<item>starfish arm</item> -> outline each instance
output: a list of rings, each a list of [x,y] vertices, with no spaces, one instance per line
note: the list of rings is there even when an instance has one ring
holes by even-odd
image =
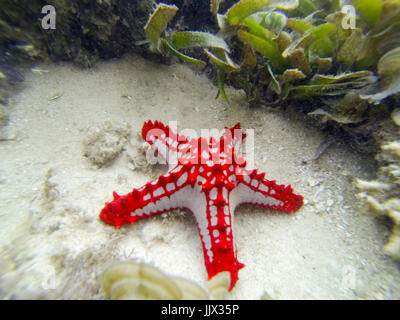
[[[153,122],[149,120],[143,126],[142,131],[142,135],[143,139],[147,141],[160,156],[165,160],[167,164],[172,164],[176,165],[178,163],[177,160],[181,157],[183,149],[188,148],[188,140],[185,136],[177,134],[169,127],[158,121]]]
[[[186,199],[182,191],[187,181],[188,174],[184,170],[183,166],[179,165],[172,170],[153,181],[148,183],[139,189],[135,189],[126,195],[121,196],[114,192],[113,194],[114,198],[113,201],[106,203],[100,214],[100,218],[105,222],[109,224],[114,225],[118,228],[124,224],[132,224],[139,220],[178,208],[185,208],[185,202],[181,199]]]
[[[276,184],[275,180],[269,181],[271,180],[264,179],[265,173],[257,173],[257,170],[247,171],[246,169],[244,174],[237,177],[239,181],[237,188],[233,192],[237,195],[235,195],[238,200],[236,205],[243,204],[250,204],[280,211],[289,212],[289,213],[297,211],[303,205],[303,196],[293,193],[293,189],[289,184],[288,186]]]
[[[228,193],[226,188],[222,187],[214,187],[209,191],[201,192],[201,197],[197,196],[197,202],[191,204],[189,209],[192,211],[196,219],[202,243],[204,258],[209,280],[219,273],[224,271],[228,271],[231,277],[231,281],[229,291],[233,288],[238,279],[238,271],[245,266],[237,260],[237,255],[233,237],[232,219],[228,202]]]

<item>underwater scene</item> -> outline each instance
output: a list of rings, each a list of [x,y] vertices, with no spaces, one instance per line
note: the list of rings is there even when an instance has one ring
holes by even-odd
[[[103,300],[107,299],[150,300],[289,300],[400,300],[400,0],[179,0],[171,1],[135,0],[2,0],[0,8],[0,296],[4,300]]]

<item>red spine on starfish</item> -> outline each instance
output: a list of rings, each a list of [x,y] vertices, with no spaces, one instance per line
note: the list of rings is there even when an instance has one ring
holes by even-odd
[[[291,186],[278,185],[275,181],[270,181],[264,178],[265,173],[259,173],[255,170],[247,170],[245,159],[236,157],[237,149],[245,135],[241,130],[239,123],[230,129],[225,128],[225,133],[218,139],[212,138],[208,139],[202,138],[189,140],[185,137],[174,133],[169,127],[158,121],[153,122],[149,121],[144,124],[142,131],[142,136],[170,165],[174,165],[167,173],[141,187],[123,196],[113,193],[113,201],[106,203],[100,214],[100,218],[106,223],[114,225],[118,228],[124,224],[132,224],[139,220],[178,208],[190,210],[195,216],[202,242],[204,257],[209,280],[217,274],[227,270],[231,276],[230,291],[238,280],[238,271],[245,266],[237,260],[237,253],[233,238],[233,215],[235,208],[241,204],[250,204],[266,208],[287,212],[297,211],[303,205],[303,197],[294,193]]]

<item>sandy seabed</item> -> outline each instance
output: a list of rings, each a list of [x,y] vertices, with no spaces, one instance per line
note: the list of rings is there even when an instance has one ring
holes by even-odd
[[[228,299],[258,299],[266,292],[275,299],[400,299],[400,274],[398,265],[380,251],[389,233],[388,225],[370,215],[359,205],[352,182],[352,178],[371,179],[374,173],[374,163],[339,143],[334,145],[316,162],[306,161],[313,157],[325,135],[308,125],[294,113],[276,111],[266,108],[249,108],[243,92],[227,88],[232,107],[228,108],[221,99],[214,99],[218,89],[204,76],[181,64],[166,66],[151,63],[137,56],[127,56],[119,60],[99,63],[94,69],[82,70],[68,64],[44,64],[38,67],[48,72],[28,74],[23,90],[13,98],[7,130],[12,138],[0,143],[0,297],[4,299],[38,298],[61,299],[104,299],[100,281],[101,272],[112,262],[132,259],[152,264],[168,274],[182,276],[205,287],[207,278],[200,239],[194,217],[188,212],[177,211],[144,220],[118,230],[101,222],[98,215],[105,202],[112,200],[112,190],[124,195],[168,169],[164,166],[150,167],[151,171],[133,167],[133,153],[144,143],[137,138],[145,120],[177,121],[179,131],[185,128],[201,129],[222,128],[240,122],[244,129],[254,129],[255,167],[267,173],[266,178],[282,184],[291,184],[296,192],[304,196],[305,204],[297,213],[290,215],[254,207],[240,206],[235,213],[235,239],[238,250],[238,259],[247,266],[239,272],[239,280]],[[90,131],[105,124],[129,125],[130,137],[117,158],[108,166],[96,167],[84,156],[83,143]]]

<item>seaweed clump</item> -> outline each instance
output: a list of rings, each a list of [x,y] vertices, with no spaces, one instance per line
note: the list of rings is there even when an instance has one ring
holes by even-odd
[[[177,6],[159,3],[145,26],[147,40],[153,52],[172,55],[194,65],[205,66],[207,59],[214,67],[219,95],[229,104],[229,100],[224,90],[224,84],[228,83],[244,90],[251,104],[266,104],[271,106],[294,105],[324,126],[334,125],[355,137],[372,135],[376,128],[376,119],[383,120],[390,114],[392,101],[400,91],[400,44],[398,36],[400,29],[400,0],[359,0],[347,1],[351,6],[343,6],[340,0],[288,0],[284,1],[264,0],[241,0],[228,7],[224,14],[218,12],[222,1],[210,0],[210,11],[218,25],[216,33],[208,32],[167,30],[168,23],[173,20],[178,11]],[[363,139],[359,139],[361,148]]]

